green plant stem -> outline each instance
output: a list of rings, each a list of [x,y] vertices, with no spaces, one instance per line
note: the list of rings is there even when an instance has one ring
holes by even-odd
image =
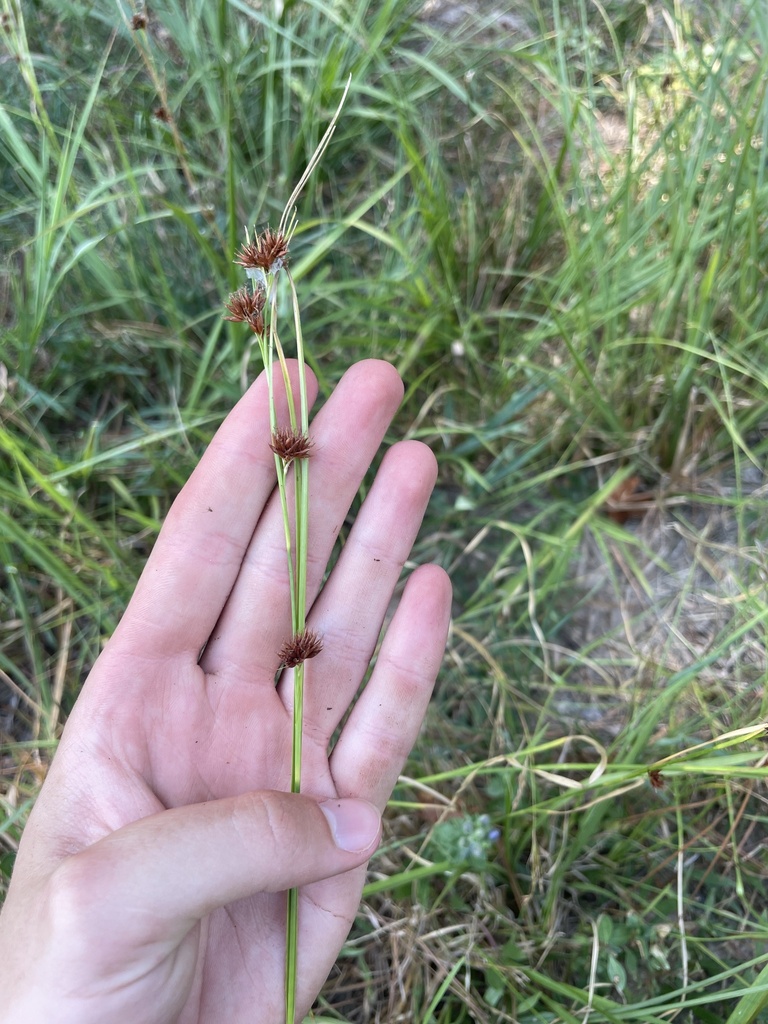
[[[279,456],[274,455],[284,528],[290,591],[292,629],[294,637],[306,629],[308,544],[309,536],[309,491],[308,458],[294,459],[293,532],[290,521],[287,491],[287,465]],[[294,320],[299,378],[299,414],[297,418],[287,363],[277,329],[277,271],[266,274],[266,280],[254,282],[254,288],[264,284],[269,311],[268,342],[260,341],[268,381],[271,432],[277,429],[273,374],[275,358],[279,363],[285,386],[291,430],[309,435],[309,406],[306,382],[306,368],[298,298],[293,279],[286,267],[285,273],[290,285]],[[298,888],[288,891],[286,916],[285,987],[285,1024],[293,1024],[295,1019],[298,931]],[[299,794],[301,787],[301,773],[305,666],[303,662],[294,668],[294,687],[290,792]],[[336,112],[283,211],[278,231],[290,240],[296,225],[296,213],[293,205],[320,159],[333,134],[338,117],[350,86],[350,77]]]
[[[295,566],[293,566],[295,591],[292,595],[293,624],[294,634],[303,631],[306,623],[308,531],[309,525],[309,459],[298,459],[294,465]],[[291,889],[288,894],[286,930],[286,954],[285,999],[287,1024],[293,1024],[295,1012],[295,997],[297,972],[298,912],[299,896],[298,889]],[[291,772],[291,793],[299,793],[301,788],[301,771],[303,728],[303,705],[305,666],[304,661],[294,668],[293,720]],[[295,326],[300,398],[300,431],[308,433],[309,410],[306,383],[306,368],[297,293],[291,274],[285,271],[290,284]]]
[[[273,277],[268,285],[270,293],[269,341],[265,364],[268,380],[270,419],[270,429],[273,434],[278,426],[274,396],[273,372],[274,362],[276,357],[280,365],[287,397],[291,428],[296,430],[296,415],[285,356],[276,327],[277,310],[276,305],[276,283]],[[275,453],[275,463],[282,516],[288,569],[292,630],[295,635],[302,627],[297,625],[299,614],[297,595],[296,575],[294,560],[299,564],[299,557],[292,538],[287,493],[287,471],[283,460]]]
[[[304,630],[306,617],[308,526],[309,504],[308,459],[294,460],[294,526],[292,531],[287,488],[287,466],[281,457],[275,453],[276,474],[284,531],[291,609],[291,626],[294,637]],[[274,362],[279,364],[285,388],[291,430],[307,432],[309,414],[306,381],[306,371],[297,294],[292,280],[286,272],[290,282],[297,342],[299,373],[300,409],[297,417],[285,353],[277,329],[277,297],[276,274],[269,274],[265,283],[269,313],[267,337],[259,340],[260,350],[267,377],[270,415],[270,429],[273,435],[278,427],[274,386]],[[292,1024],[295,1018],[298,934],[298,888],[288,891],[286,913],[285,985],[285,1020]],[[294,668],[294,695],[290,793],[299,793],[301,788],[301,769],[303,720],[304,662]],[[261,282],[254,282],[254,288],[261,287]]]
[[[295,1017],[295,1002],[296,988],[295,981],[297,976],[298,900],[299,892],[298,888],[293,888],[288,891],[287,898],[286,921],[286,939],[285,974],[286,981],[285,994],[285,1014],[286,1024],[293,1024]]]
[[[297,629],[304,629],[306,614],[307,564],[309,520],[309,459],[298,460],[295,469],[296,488],[295,493],[297,569],[297,594],[298,616]],[[300,406],[300,429],[302,433],[309,434],[309,407],[306,382],[306,366],[298,298],[294,282],[290,272],[285,271],[291,290],[296,340],[297,357],[299,372]]]

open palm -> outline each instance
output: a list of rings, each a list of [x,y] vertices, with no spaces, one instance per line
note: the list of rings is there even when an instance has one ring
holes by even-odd
[[[279,648],[292,632],[282,520],[276,496],[265,380],[261,378],[227,418],[172,509],[120,626],[98,661],[67,724],[62,742],[24,836],[0,930],[0,961],[9,972],[11,999],[0,1020],[209,1024],[283,1021],[285,888],[301,884],[298,1008],[306,1012],[334,961],[359,903],[366,862],[378,840],[377,814],[383,809],[418,731],[444,648],[451,592],[443,570],[427,565],[412,573],[381,645],[374,670],[329,753],[332,739],[361,687],[434,482],[434,458],[422,444],[404,441],[389,450],[330,576],[323,582],[329,557],[355,494],[402,396],[401,383],[390,366],[370,360],[351,368],[313,423],[314,450],[310,468],[309,625],[323,636],[324,650],[306,666],[302,797],[287,796],[291,746],[291,673],[279,674]]]

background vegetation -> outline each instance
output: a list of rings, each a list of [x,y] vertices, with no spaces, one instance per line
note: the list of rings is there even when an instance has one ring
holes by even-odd
[[[294,264],[314,366],[326,395],[351,360],[371,354],[394,362],[408,388],[394,435],[420,436],[436,450],[442,478],[415,554],[448,567],[456,588],[455,623],[431,719],[392,804],[356,927],[318,1006],[318,1016],[341,1022],[768,1022],[768,816],[766,780],[766,336],[768,328],[768,28],[762,3],[550,0],[537,4],[380,0],[159,0],[145,11],[106,0],[1,0],[2,103],[0,107],[0,742],[0,876],[7,883],[20,833],[78,686],[119,617],[171,500],[255,368],[242,327],[221,321],[221,298],[239,282],[231,257],[245,225],[274,222],[351,76],[351,95],[323,165],[300,202]]]

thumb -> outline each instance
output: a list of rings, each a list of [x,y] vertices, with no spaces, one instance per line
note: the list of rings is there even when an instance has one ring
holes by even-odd
[[[258,791],[231,798],[167,810],[127,825],[64,862],[58,869],[66,874],[73,871],[88,893],[99,894],[99,913],[124,915],[127,903],[134,912],[146,907],[157,925],[160,920],[186,928],[219,907],[260,892],[280,891],[336,875],[363,864],[375,850],[380,837],[380,816],[374,805],[359,799],[334,799],[319,803],[312,798],[275,791]]]

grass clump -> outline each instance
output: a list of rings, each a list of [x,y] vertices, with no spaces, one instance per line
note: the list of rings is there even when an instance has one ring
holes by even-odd
[[[323,389],[359,354],[390,358],[407,379],[399,430],[430,442],[443,470],[417,554],[450,568],[456,591],[455,625],[431,720],[393,802],[361,916],[317,1012],[332,1020],[475,1021],[760,1021],[766,1012],[765,773],[762,723],[766,722],[765,485],[766,43],[761,6],[650,4],[643,8],[558,2],[478,14],[472,6],[390,0],[272,5],[170,0],[135,28],[133,7],[2,1],[7,84],[0,110],[2,365],[0,508],[0,676],[3,779],[0,868],[7,878],[23,822],[78,686],[120,613],[169,503],[219,420],[254,369],[244,332],[220,319],[218,300],[240,284],[231,260],[244,224],[273,222],[335,111],[339,87],[352,74],[351,93],[332,145],[300,201],[291,268],[301,285],[303,330]]]

